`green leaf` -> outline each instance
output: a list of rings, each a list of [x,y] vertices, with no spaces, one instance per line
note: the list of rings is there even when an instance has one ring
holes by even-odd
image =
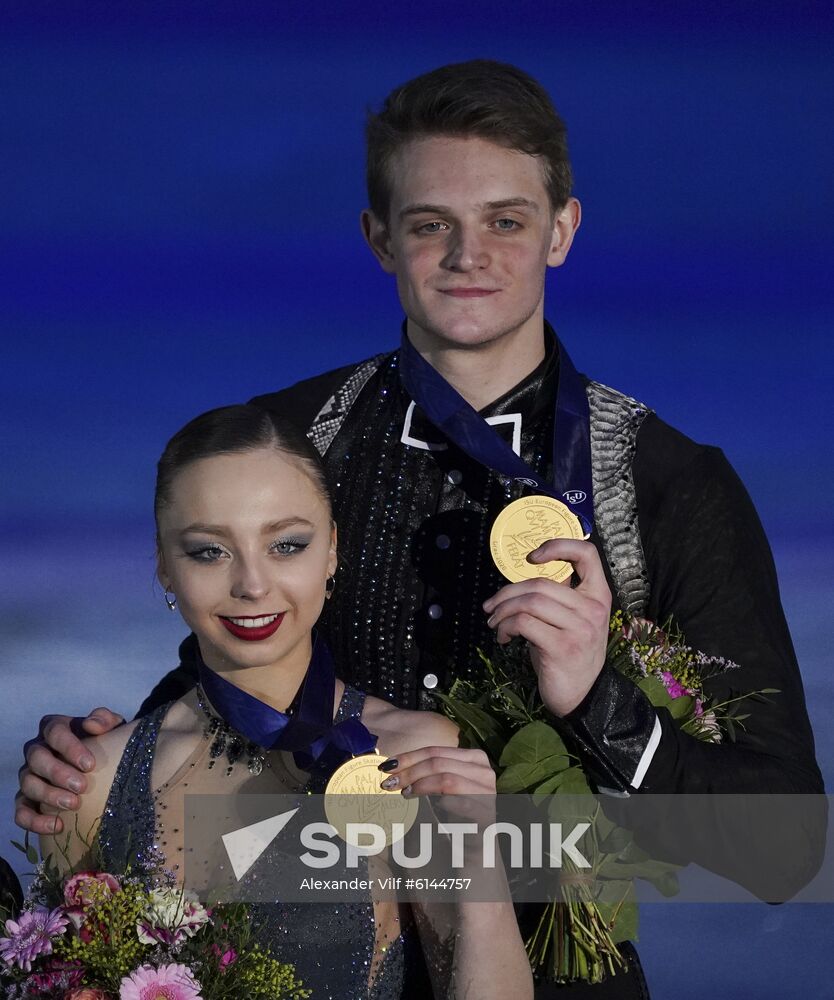
[[[37,850],[34,845],[30,845],[26,851],[26,857],[29,863],[34,865],[38,864],[39,860],[39,854]]]
[[[670,871],[663,874],[655,875],[646,879],[657,889],[660,894],[667,898],[677,895],[680,889],[678,879],[675,872]]]
[[[599,902],[598,906],[602,917],[610,929],[611,938],[617,943],[629,940],[636,940],[638,936],[639,915],[638,907],[633,894],[633,887],[630,881],[622,884],[627,887],[624,892],[621,888],[619,900],[610,902]]]
[[[477,739],[476,745],[483,749],[491,756],[498,756],[504,743],[504,736],[497,720],[485,710],[470,703],[460,701],[438,692],[436,696],[446,706],[447,714],[463,729],[470,729]]]
[[[694,699],[690,696],[682,696],[672,699],[667,707],[669,712],[673,719],[678,720],[689,718],[694,712]]]
[[[651,703],[655,707],[667,707],[672,700],[668,692],[660,679],[653,675],[648,675],[638,680],[637,685],[646,695]]]
[[[526,707],[524,702],[517,693],[508,686],[504,686],[501,690],[501,696],[508,701],[524,714],[526,714]]]
[[[551,798],[548,810],[551,821],[564,823],[569,821],[594,823],[600,809],[597,800],[592,795],[584,775],[579,767],[574,766],[564,772],[556,795]]]
[[[526,790],[534,787],[557,773],[565,771],[569,766],[569,760],[566,756],[554,755],[545,759],[527,763],[512,764],[502,771],[497,780],[497,792],[502,793],[510,793]]]
[[[564,772],[559,789],[560,794],[573,795],[590,795],[591,791],[590,787],[584,774],[579,766],[573,766]]]
[[[675,880],[671,895],[677,892],[677,882],[675,876],[678,867],[666,862],[648,860],[631,863],[624,862],[615,855],[606,855],[597,870],[598,877],[618,881],[622,879],[641,878],[653,884],[659,891],[663,892],[663,887],[671,887],[670,877]]]
[[[17,841],[11,840],[11,845],[25,855],[27,853],[27,849],[24,845]]]
[[[458,700],[442,693],[436,693],[436,697],[442,701],[453,717],[462,719],[484,739],[489,735],[500,733],[500,727],[496,719],[485,710],[471,703]]]
[[[621,860],[633,863],[650,860],[651,856],[647,851],[638,845],[636,841],[631,840],[620,853]]]
[[[567,750],[563,741],[556,731],[546,723],[537,721],[528,724],[512,736],[502,752],[499,763],[503,767],[517,764],[534,763],[556,755],[567,756]]]
[[[627,849],[633,841],[633,833],[621,827],[614,826],[602,813],[596,823],[600,851],[605,854],[619,854]],[[612,827],[609,832],[604,832],[603,819]]]
[[[565,769],[552,776],[535,788],[533,796],[534,801],[538,806],[549,796],[555,793],[559,788],[568,769],[567,764]]]
[[[595,823],[595,830],[598,841],[604,840],[613,830],[618,829],[617,825],[607,816],[601,807]]]

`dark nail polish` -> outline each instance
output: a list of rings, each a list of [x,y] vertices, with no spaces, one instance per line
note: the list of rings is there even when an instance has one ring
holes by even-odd
[[[386,772],[391,771],[395,769],[399,766],[399,761],[395,758],[391,758],[382,762],[378,767],[379,770]]]

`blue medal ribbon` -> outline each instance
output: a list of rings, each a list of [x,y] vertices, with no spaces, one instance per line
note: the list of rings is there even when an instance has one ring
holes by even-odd
[[[410,342],[404,328],[400,350],[400,375],[403,386],[427,419],[453,443],[477,462],[508,478],[561,501],[576,513],[586,534],[591,532],[593,524],[593,500],[590,439],[590,411],[584,384],[560,341],[553,333],[558,361],[558,381],[555,405],[553,449],[553,483],[548,482],[532,469],[436,369],[423,358]]]
[[[335,670],[331,654],[325,641],[314,633],[311,660],[299,693],[296,697],[297,709],[291,713],[280,712],[234,685],[199,661],[199,680],[212,706],[225,722],[249,741],[265,749],[278,749],[292,752],[297,765],[304,770],[330,773],[350,757],[372,752],[378,739],[355,717],[333,724],[333,704],[335,692]]]

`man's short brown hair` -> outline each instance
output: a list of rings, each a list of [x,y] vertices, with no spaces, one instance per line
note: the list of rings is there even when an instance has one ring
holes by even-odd
[[[555,212],[564,206],[571,194],[572,176],[568,154],[566,128],[543,87],[529,75],[511,65],[489,60],[474,60],[444,66],[417,77],[395,88],[386,99],[379,113],[369,113],[367,121],[367,184],[370,209],[381,220],[387,223],[391,196],[390,161],[397,150],[410,140],[431,136],[480,137],[514,150],[541,157],[551,206]]]

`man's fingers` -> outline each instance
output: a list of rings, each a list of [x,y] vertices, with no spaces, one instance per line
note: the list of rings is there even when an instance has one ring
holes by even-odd
[[[26,756],[27,766],[20,771],[21,780],[28,771],[55,787],[80,794],[86,791],[87,783],[84,774],[61,760],[48,748],[37,742],[29,745]]]
[[[105,707],[99,707],[90,712],[86,718],[80,721],[84,732],[90,735],[101,735],[114,729],[121,725],[125,722],[124,717],[112,711]]]
[[[484,610],[491,614],[503,602],[524,595],[539,595],[558,602],[570,607],[577,608],[587,597],[583,594],[579,594],[565,583],[561,583],[545,578],[534,578],[534,579],[508,584],[503,587],[483,603]]]
[[[564,633],[569,633],[582,641],[593,643],[598,641],[601,634],[607,634],[609,621],[610,607],[608,600],[600,600],[588,593],[581,593],[549,580],[540,579],[508,585],[483,605],[489,614],[487,625],[499,634],[499,641],[507,641],[507,634],[499,632],[503,623],[508,619],[519,615],[526,615]],[[524,634],[531,641],[531,636]]]
[[[509,597],[495,606],[487,622],[489,627],[495,629],[501,621],[514,614],[525,612],[554,627],[563,628],[573,624],[587,614],[587,610],[583,605],[589,603],[586,599],[579,598],[563,600],[544,593],[522,591],[518,596]]]
[[[14,819],[16,825],[29,832],[39,834],[50,834],[62,832],[64,827],[61,818],[57,816],[42,815],[19,794],[16,799],[16,805]]]
[[[27,769],[22,769],[20,779],[20,793],[27,803],[33,806],[49,806],[55,809],[72,811],[78,809],[80,805],[79,796],[63,788],[49,784]]]
[[[496,631],[496,639],[499,645],[505,645],[512,637],[519,636],[527,640],[531,645],[541,649],[546,648],[553,635],[551,627],[529,613],[521,612],[510,616],[501,622]],[[577,644],[581,649],[581,644]]]
[[[69,765],[76,770],[82,772],[91,770],[96,764],[91,752],[85,748],[79,736],[74,733],[72,726],[77,721],[65,716],[50,716],[42,720],[41,729],[42,740],[46,747],[38,740],[27,745],[26,756],[27,764],[48,780],[51,775],[44,770],[45,764],[37,768],[31,760],[34,754],[43,762],[43,750],[59,756]],[[77,720],[79,726],[84,720]],[[79,730],[82,737],[84,730]]]
[[[580,581],[577,589],[596,595],[607,594],[610,602],[610,593],[597,549],[591,542],[569,539],[553,539],[544,543],[528,555],[528,561],[534,564],[540,564],[552,561],[566,561],[571,563]]]
[[[38,736],[36,739],[45,740],[45,729],[52,726],[56,723],[63,723],[68,725],[73,721],[73,717],[66,715],[50,714],[42,717],[39,724]]]

